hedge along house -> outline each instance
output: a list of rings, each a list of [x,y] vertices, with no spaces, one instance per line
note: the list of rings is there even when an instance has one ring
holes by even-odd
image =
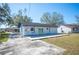
[[[56,34],[57,32],[57,26],[55,26],[50,24],[46,24],[36,23],[25,23],[27,24],[23,24],[20,28],[20,31],[21,35],[38,35],[51,34]]]
[[[70,33],[77,32],[75,33],[79,32],[79,25],[73,24],[65,24],[67,25],[62,25],[58,26],[58,30],[57,28],[58,33]]]

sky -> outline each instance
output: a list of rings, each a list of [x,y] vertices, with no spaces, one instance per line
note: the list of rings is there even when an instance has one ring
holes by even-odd
[[[40,23],[40,19],[45,12],[47,12],[51,13],[56,12],[62,14],[64,17],[64,21],[69,24],[75,23],[76,21],[75,15],[79,15],[79,4],[75,3],[30,3],[32,4],[26,3],[10,3],[9,6],[11,10],[12,13],[10,14],[15,15],[15,13],[17,13],[19,9],[23,9],[26,8],[27,10],[28,11],[24,14],[26,14],[33,19],[33,22]]]

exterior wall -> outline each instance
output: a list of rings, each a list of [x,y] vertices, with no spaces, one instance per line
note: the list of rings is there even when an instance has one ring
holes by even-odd
[[[22,25],[22,27],[20,27],[20,33],[23,37],[25,34],[25,29]]]
[[[57,33],[57,28],[51,28],[51,33]]]
[[[57,32],[60,33],[68,33],[72,32],[72,29],[68,27],[61,25],[63,26],[59,26],[57,29]]]
[[[53,34],[57,33],[57,28],[53,27],[40,27],[28,26],[23,26],[20,32],[22,33],[20,34],[27,35],[39,35],[40,34],[39,29],[43,29],[43,33],[42,31],[41,35],[44,34]],[[31,28],[34,28],[34,31],[31,31]],[[49,31],[49,29],[50,29],[50,30]]]

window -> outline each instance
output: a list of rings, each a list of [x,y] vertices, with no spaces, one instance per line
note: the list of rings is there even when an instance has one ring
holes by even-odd
[[[19,32],[19,29],[15,29],[15,32]]]
[[[41,30],[43,33],[43,28]]]
[[[64,32],[62,28],[61,29],[62,34]]]
[[[34,28],[31,28],[31,31],[34,31]]]
[[[47,30],[49,29],[47,28],[46,28]]]

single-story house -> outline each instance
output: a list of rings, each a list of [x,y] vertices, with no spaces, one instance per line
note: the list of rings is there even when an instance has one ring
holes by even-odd
[[[60,25],[59,26],[48,24],[34,23],[24,23],[26,24],[21,24],[20,28],[17,27],[19,26],[13,26],[9,27],[9,25],[7,28],[6,24],[4,27],[4,25],[0,26],[0,30],[4,30],[8,32],[18,33],[24,36],[27,35],[27,36],[32,35],[41,35],[48,34],[46,35],[51,34],[64,33],[70,33],[75,32],[79,32],[79,25],[74,24],[70,24]]]
[[[66,33],[79,32],[79,25],[74,24],[70,24],[60,25],[59,26],[48,24],[34,23],[25,23],[27,24],[23,24],[20,29],[20,33],[23,35],[38,35],[49,34],[53,34],[62,33]]]
[[[57,28],[58,33],[68,33],[79,32],[79,25],[73,24],[64,24],[66,25],[62,25],[58,26],[58,30]]]
[[[37,35],[50,34],[56,34],[57,32],[57,30],[58,26],[53,25],[49,24],[45,24],[37,23],[25,23],[27,24],[23,24],[20,28],[20,33],[23,35]]]

